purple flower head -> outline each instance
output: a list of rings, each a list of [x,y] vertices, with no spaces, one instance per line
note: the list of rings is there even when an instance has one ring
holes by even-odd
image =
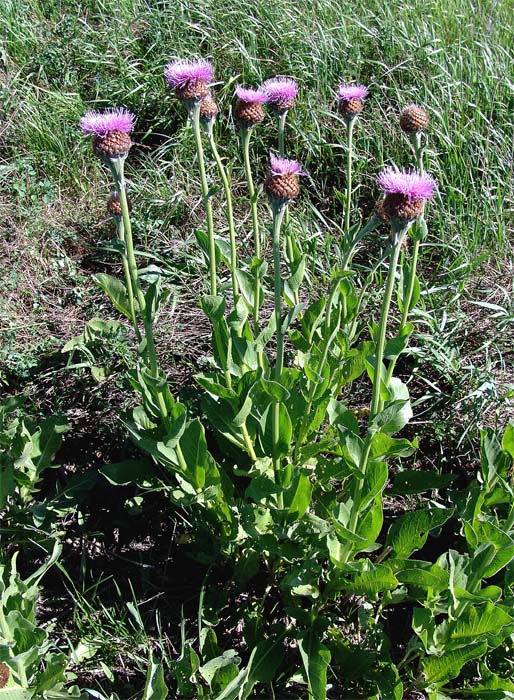
[[[337,93],[339,100],[348,101],[354,99],[358,99],[363,100],[367,97],[368,91],[367,87],[363,85],[349,84],[340,84]]]
[[[270,152],[270,171],[273,176],[279,176],[288,174],[305,175],[305,174],[302,170],[301,164],[297,161],[279,157]]]
[[[268,96],[266,92],[262,89],[257,89],[245,88],[239,85],[237,85],[235,91],[237,98],[246,103],[257,103],[262,104],[268,102]]]
[[[421,174],[418,170],[414,169],[408,171],[394,167],[387,167],[378,175],[378,182],[385,195],[397,194],[401,194],[409,200],[431,199],[434,195],[436,187],[436,182],[434,178],[429,175]]]
[[[261,89],[267,94],[269,104],[279,110],[285,110],[291,108],[298,93],[298,85],[294,80],[280,76],[278,77],[269,79],[264,82]]]
[[[135,117],[132,113],[122,108],[112,108],[101,112],[93,110],[88,111],[79,121],[79,126],[83,133],[89,135],[94,135],[102,138],[106,137],[108,133],[115,131],[123,132],[128,134],[133,130]]]
[[[165,78],[169,85],[172,89],[183,88],[193,81],[199,81],[209,83],[213,80],[214,74],[214,69],[212,64],[205,60],[201,59],[199,60],[180,60],[172,62],[166,65],[164,72]]]

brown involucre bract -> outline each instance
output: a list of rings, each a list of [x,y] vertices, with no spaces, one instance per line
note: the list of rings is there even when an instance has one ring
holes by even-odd
[[[117,192],[112,192],[107,202],[107,212],[113,216],[122,217],[122,212],[121,203]],[[129,213],[132,209],[132,205],[131,201],[127,196],[127,202]]]
[[[200,108],[200,119],[208,121],[214,119],[219,113],[219,109],[216,102],[210,93],[202,100]]]
[[[116,158],[126,155],[132,146],[132,141],[129,134],[121,131],[112,131],[103,136],[95,135],[93,142],[93,150],[99,157]]]
[[[426,111],[421,107],[415,104],[409,104],[402,109],[399,120],[401,129],[408,134],[423,131],[429,125],[429,117]]]

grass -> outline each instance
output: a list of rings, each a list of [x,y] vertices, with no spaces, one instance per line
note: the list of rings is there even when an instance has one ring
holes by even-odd
[[[91,281],[91,272],[113,269],[115,259],[101,248],[114,235],[104,209],[110,187],[108,174],[92,156],[89,142],[78,135],[77,122],[86,109],[125,105],[137,115],[136,144],[127,163],[138,245],[170,273],[169,282],[179,298],[164,311],[158,339],[168,372],[176,368],[178,386],[187,385],[206,333],[196,307],[197,290],[206,274],[192,231],[203,221],[191,134],[183,110],[164,85],[163,66],[174,57],[204,56],[214,60],[217,75],[216,96],[224,113],[216,124],[223,155],[231,166],[242,249],[252,230],[245,205],[243,173],[229,112],[236,82],[254,85],[275,74],[291,75],[301,83],[300,101],[287,119],[287,151],[302,162],[308,174],[293,219],[312,262],[308,271],[310,291],[315,295],[326,280],[330,259],[338,255],[338,230],[344,211],[345,162],[344,127],[334,111],[334,90],[339,80],[363,82],[371,91],[355,134],[355,221],[368,215],[378,194],[375,176],[384,164],[410,165],[413,158],[396,122],[400,108],[411,101],[425,105],[430,113],[428,169],[439,180],[439,194],[429,214],[429,238],[422,245],[422,303],[416,317],[416,338],[405,372],[416,402],[416,418],[427,440],[447,441],[444,450],[430,458],[439,469],[453,459],[472,465],[478,424],[503,425],[512,408],[512,245],[514,192],[512,166],[514,83],[509,77],[514,56],[514,31],[509,0],[403,0],[356,0],[351,5],[332,0],[305,2],[254,0],[248,4],[207,0],[188,1],[101,0],[4,0],[0,7],[0,70],[4,81],[0,93],[0,225],[4,231],[0,252],[5,273],[0,280],[0,380],[8,392],[29,391],[39,411],[55,403],[78,422],[72,389],[60,396],[64,362],[59,349],[95,315],[112,315]],[[116,657],[116,638],[128,649],[134,630],[130,617],[95,594],[92,604],[77,594],[74,613],[76,638],[109,636],[100,654],[87,664],[88,672],[101,659],[108,664]],[[262,181],[268,150],[276,147],[276,130],[270,120],[255,133],[253,143],[258,183]],[[134,666],[143,668],[148,641],[140,628]],[[102,417],[108,414],[109,390],[99,390]],[[364,249],[357,261],[366,268],[368,251]],[[384,242],[376,235],[371,244],[379,249]],[[81,383],[93,383],[84,369]],[[109,461],[108,447],[97,459]],[[87,427],[92,437],[98,427]]]

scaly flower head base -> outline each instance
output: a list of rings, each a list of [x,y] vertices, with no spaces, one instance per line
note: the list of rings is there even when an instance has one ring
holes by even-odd
[[[267,80],[262,84],[262,89],[267,96],[267,102],[272,110],[280,114],[282,114],[292,108],[298,92],[298,86],[296,82],[289,78],[279,76]]]
[[[426,111],[421,107],[415,104],[409,104],[403,108],[400,114],[400,126],[403,131],[408,134],[414,134],[425,130],[429,123],[429,117]]]
[[[391,219],[395,219],[405,222],[416,220],[422,215],[425,201],[433,197],[436,189],[436,182],[433,178],[414,169],[409,171],[395,167],[387,167],[379,174],[378,181],[381,188],[385,195],[383,202],[383,210]]]
[[[99,157],[109,159],[126,157],[132,143],[129,133],[133,130],[135,118],[133,114],[122,108],[115,108],[101,112],[93,110],[88,111],[79,121],[79,126],[83,134],[93,136],[93,150]]]
[[[265,91],[261,89],[257,89],[245,88],[238,85],[235,91],[237,99],[234,112],[235,118],[241,127],[252,127],[262,122],[265,116],[262,105],[268,101],[268,97]]]
[[[338,108],[340,113],[344,116],[347,121],[355,118],[362,110],[364,106],[364,101],[368,94],[368,90],[364,85],[352,84],[340,84],[337,92],[338,102]]]
[[[181,101],[190,102],[199,102],[209,95],[209,83],[212,82],[214,75],[214,69],[211,63],[205,60],[202,59],[198,60],[179,60],[167,64],[164,70],[164,76],[169,86],[174,90],[176,95]]]
[[[304,173],[300,164],[298,161],[279,157],[270,152],[270,169],[264,184],[264,188],[272,203],[281,206],[287,203],[299,195],[300,189],[298,177]]]

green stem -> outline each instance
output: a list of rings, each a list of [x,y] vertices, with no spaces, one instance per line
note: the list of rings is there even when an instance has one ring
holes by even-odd
[[[260,260],[261,254],[261,247],[259,226],[257,205],[257,201],[250,162],[250,149],[249,149],[251,133],[252,129],[248,127],[242,127],[241,134],[241,143],[243,154],[245,174],[246,178],[251,209],[252,224],[254,248],[254,256]],[[254,307],[253,311],[255,336],[259,334],[260,287],[259,269],[255,269],[255,275],[254,298]]]
[[[276,113],[278,132],[278,140],[279,154],[283,159],[285,156],[285,125],[288,111],[287,110],[281,113]],[[286,244],[288,263],[291,273],[294,262],[294,250],[292,233],[290,227],[289,209],[287,209],[285,215]],[[295,304],[299,304],[299,296],[296,290],[293,295]]]
[[[285,156],[285,126],[287,115],[287,110],[280,113],[276,112],[278,131],[278,146],[279,154],[283,159]]]
[[[231,187],[227,173],[220,156],[214,138],[213,120],[209,120],[207,127],[207,131],[210,147],[217,164],[218,169],[223,185],[226,202],[226,209],[229,232],[231,259],[231,275],[234,304],[236,304],[239,298],[239,290],[236,271],[237,269],[237,259],[236,234],[233,211]]]
[[[416,278],[416,273],[418,261],[420,245],[420,239],[416,238],[413,245],[412,254],[412,258],[409,270],[409,283],[403,303],[403,308],[399,331],[400,335],[407,324],[410,311]],[[421,174],[424,172],[423,151],[421,143],[421,133],[416,132],[408,136],[415,156],[417,167]],[[389,386],[391,380],[397,363],[398,357],[394,357],[391,361],[388,368],[385,385]],[[419,226],[418,222],[414,222],[414,226]],[[424,216],[422,213],[421,220]]]
[[[201,185],[202,197],[206,211],[209,247],[210,294],[216,297],[217,291],[216,268],[216,252],[214,234],[214,226],[212,206],[206,174],[204,153],[202,141],[200,122],[200,111],[201,103],[198,102],[193,106],[191,119],[197,154]]]
[[[252,461],[255,462],[257,461],[257,457],[249,434],[247,429],[246,422],[244,422],[241,427],[242,432],[245,444],[246,447]]]
[[[351,203],[352,199],[352,172],[353,150],[353,130],[355,122],[355,119],[350,119],[347,123],[347,176],[346,199],[345,224],[345,232],[348,233],[350,226]]]
[[[282,327],[281,311],[282,295],[282,282],[280,268],[280,232],[286,206],[281,206],[273,205],[273,246],[274,268],[274,297],[275,301],[274,306],[276,326],[276,343],[277,345],[274,378],[277,383],[281,383],[283,367],[284,349],[284,341]],[[276,483],[280,484],[280,459],[278,456],[278,448],[280,428],[280,401],[274,401],[272,407],[272,429],[273,455],[275,478]]]
[[[403,303],[403,307],[399,330],[400,335],[406,326],[408,320],[408,316],[411,310],[411,304],[415,285],[417,264],[420,244],[420,240],[415,240],[412,252],[412,259],[409,270],[409,283]],[[388,367],[385,384],[389,386],[398,358],[399,357],[394,357],[391,361]]]
[[[159,373],[151,319],[147,313],[145,298],[139,282],[138,272],[133,243],[133,238],[125,185],[124,172],[124,159],[111,160],[111,168],[116,179],[117,190],[121,208],[124,231],[124,236],[129,272],[138,302],[140,312],[143,322],[146,344],[146,354],[151,375],[154,379],[158,379]],[[169,427],[168,412],[162,391],[157,389],[156,393],[160,411],[166,426]],[[177,452],[181,449],[177,447]]]
[[[368,426],[380,410],[380,394],[382,383],[382,368],[384,353],[388,318],[394,287],[397,267],[403,239],[407,231],[407,226],[397,226],[392,223],[393,245],[392,252],[381,311],[377,342],[375,354],[375,365],[370,412],[368,420]],[[352,533],[356,532],[358,521],[362,491],[364,485],[371,448],[371,440],[368,436],[367,446],[360,465],[360,477],[355,478],[350,517],[348,524],[348,528]],[[342,561],[346,562],[353,546],[349,541],[343,546]]]
[[[124,247],[124,251],[122,255],[122,262],[127,292],[129,308],[129,311],[135,334],[138,342],[141,342],[141,334],[139,329],[135,307],[134,294],[132,282],[127,256],[125,239],[124,226],[123,220],[118,215],[115,218],[118,235],[120,241]]]

